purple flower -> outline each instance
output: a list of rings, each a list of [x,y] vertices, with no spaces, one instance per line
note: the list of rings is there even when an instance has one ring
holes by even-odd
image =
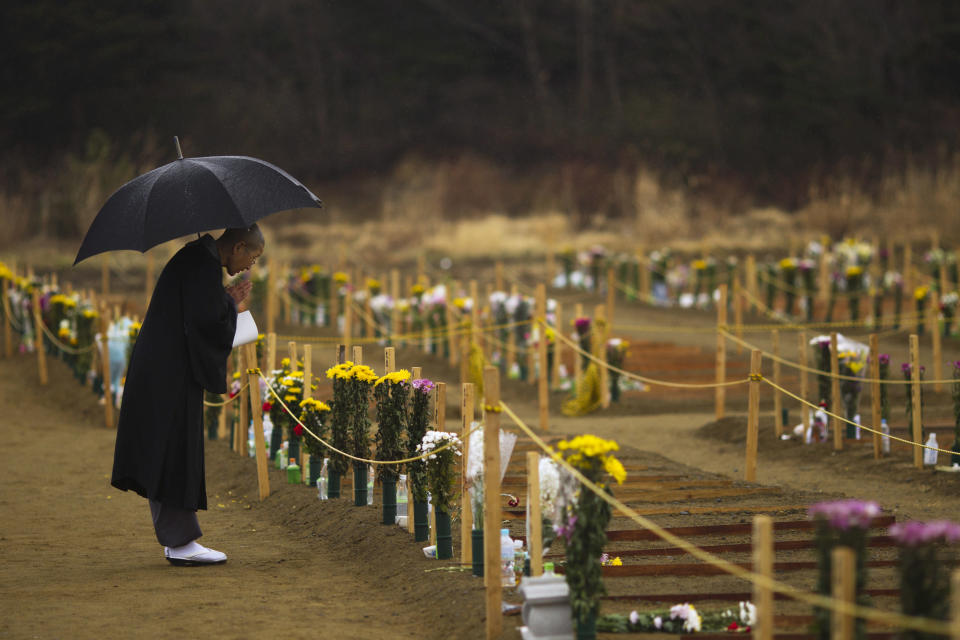
[[[591,319],[586,317],[580,317],[575,320],[575,328],[578,334],[582,335],[589,331]]]
[[[901,366],[902,371],[905,373],[910,372],[912,367],[910,363],[903,363]]]
[[[434,387],[434,383],[431,380],[424,378],[413,380],[412,385],[415,390],[425,394],[429,393]]]
[[[826,520],[832,528],[843,530],[857,528],[868,529],[872,520],[880,514],[880,508],[877,503],[870,501],[864,501],[853,499],[816,503],[809,508],[808,513],[809,518]]]
[[[559,536],[563,536],[568,544],[572,537],[577,519],[577,515],[570,515],[565,525],[554,525],[555,533]]]
[[[889,533],[900,545],[912,547],[942,542],[950,544],[960,540],[960,525],[946,520],[930,521],[931,522],[911,521],[895,524],[890,528]]]
[[[880,354],[878,360],[879,364],[882,365],[888,365],[890,361],[890,358],[889,354]]]

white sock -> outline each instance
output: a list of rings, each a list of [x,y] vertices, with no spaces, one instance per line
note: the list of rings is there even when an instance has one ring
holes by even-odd
[[[178,556],[190,556],[204,551],[206,548],[198,544],[195,540],[178,547],[169,547],[171,554]]]

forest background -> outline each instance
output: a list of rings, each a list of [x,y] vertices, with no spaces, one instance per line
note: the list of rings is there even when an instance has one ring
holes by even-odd
[[[143,0],[15,0],[0,7],[2,50],[0,106],[0,214],[5,224],[0,247],[31,239],[76,241],[111,191],[139,173],[175,158],[171,137],[179,134],[186,155],[242,154],[263,157],[289,170],[328,203],[328,222],[463,220],[486,216],[554,216],[570,234],[590,229],[629,230],[630,241],[659,242],[729,228],[735,218],[768,221],[781,230],[887,234],[938,228],[946,241],[960,242],[956,212],[960,196],[960,3],[944,1],[820,0],[413,0]]]

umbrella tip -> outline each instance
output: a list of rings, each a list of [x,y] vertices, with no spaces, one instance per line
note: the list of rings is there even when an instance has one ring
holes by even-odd
[[[178,159],[183,159],[183,155],[181,149],[180,143],[178,137],[179,136],[174,136],[174,141],[176,148],[177,153],[178,155]]]

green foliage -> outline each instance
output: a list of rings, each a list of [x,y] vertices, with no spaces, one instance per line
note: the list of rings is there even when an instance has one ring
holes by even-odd
[[[377,451],[376,460],[398,460],[405,457],[406,449],[403,439],[407,417],[407,407],[410,387],[407,383],[385,381],[378,384],[374,390],[376,404],[378,428],[375,437]],[[377,465],[377,471],[379,480],[396,480],[401,469],[396,465]]]
[[[407,457],[413,457],[419,455],[417,449],[428,429],[430,418],[429,414],[430,402],[429,392],[414,388],[411,394],[411,404],[409,420],[407,422]],[[411,483],[411,491],[413,500],[417,502],[427,502],[427,488],[426,465],[422,460],[408,464],[408,473]]]
[[[333,398],[330,403],[331,408],[330,417],[331,443],[333,447],[341,451],[349,451],[349,429],[351,422],[351,408],[347,394],[346,386],[348,381],[343,379],[333,378]],[[346,474],[351,465],[349,459],[342,455],[331,451],[329,456],[331,469],[342,476]]]
[[[591,491],[583,489],[576,507],[577,518],[572,535],[566,545],[566,580],[570,588],[571,605],[575,619],[582,619],[591,613],[595,615],[599,612],[600,598],[607,593],[602,578],[602,568],[600,557],[607,540],[605,531],[611,517],[611,510],[609,504]]]

